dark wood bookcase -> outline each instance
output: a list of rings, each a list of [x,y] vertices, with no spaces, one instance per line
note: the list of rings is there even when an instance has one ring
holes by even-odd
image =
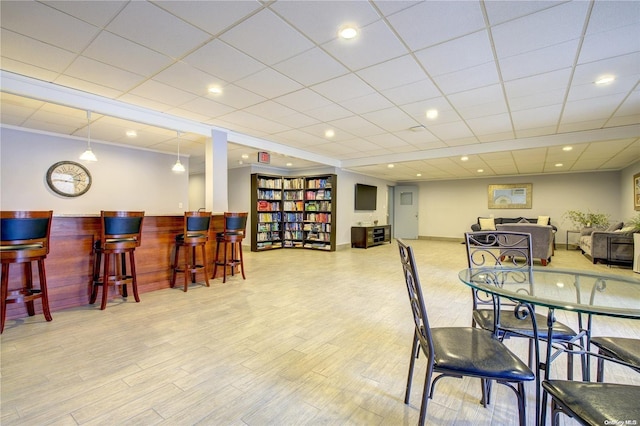
[[[252,205],[251,217],[252,235],[251,248],[253,252],[279,248],[303,248],[328,251],[334,251],[336,246],[335,224],[337,176],[333,174],[308,176],[277,176],[257,173],[251,175]]]

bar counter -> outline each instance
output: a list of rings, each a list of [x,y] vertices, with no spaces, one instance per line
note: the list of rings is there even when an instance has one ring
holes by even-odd
[[[99,215],[65,215],[53,217],[51,228],[50,251],[45,261],[49,301],[51,312],[69,308],[88,305],[92,282],[93,254],[92,249],[94,242],[100,239],[101,228]],[[184,216],[145,216],[142,229],[141,244],[135,251],[137,277],[139,293],[141,294],[170,287],[171,269],[171,255],[175,247],[175,236],[183,232]],[[213,255],[215,251],[215,233],[223,230],[224,218],[222,214],[214,214],[211,221],[207,249],[207,258],[212,270]],[[15,264],[10,266],[9,289],[20,287],[23,276],[23,266]],[[26,305],[22,303],[7,304],[7,319],[27,317]],[[35,301],[36,315],[42,315],[41,302]],[[178,274],[176,288],[182,289],[182,275]],[[223,268],[218,268],[218,276],[222,276]],[[37,268],[34,264],[34,273],[37,278]],[[198,274],[198,281],[202,280],[202,275]],[[129,301],[135,304],[132,295]],[[141,303],[145,302],[142,295]],[[99,310],[98,302],[95,309]]]

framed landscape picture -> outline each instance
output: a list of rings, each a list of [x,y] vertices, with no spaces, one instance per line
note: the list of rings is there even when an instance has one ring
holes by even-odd
[[[640,210],[640,173],[634,175],[633,179],[634,197],[634,207],[636,211]]]
[[[525,184],[490,184],[488,187],[488,209],[532,209],[532,184],[527,183]]]

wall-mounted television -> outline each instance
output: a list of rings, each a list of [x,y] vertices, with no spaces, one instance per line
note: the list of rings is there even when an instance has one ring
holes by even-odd
[[[377,187],[375,186],[356,183],[355,188],[355,210],[365,210],[372,211],[376,210],[377,198]]]

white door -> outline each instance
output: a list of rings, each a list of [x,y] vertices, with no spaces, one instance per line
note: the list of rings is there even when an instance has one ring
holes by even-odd
[[[418,186],[396,186],[394,190],[394,235],[397,238],[412,239],[418,239]]]

